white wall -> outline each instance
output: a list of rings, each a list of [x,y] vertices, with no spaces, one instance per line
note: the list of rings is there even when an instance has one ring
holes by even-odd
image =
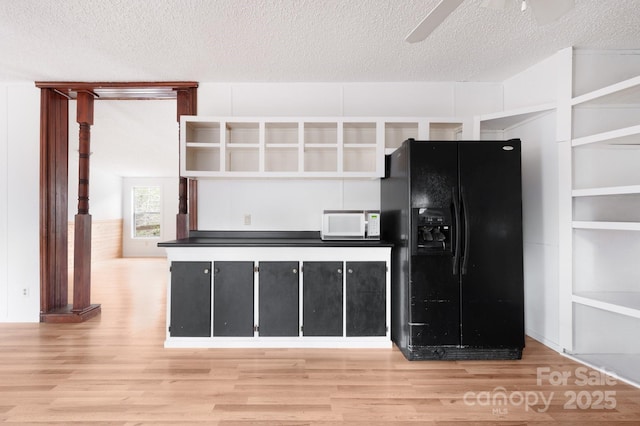
[[[525,281],[525,329],[527,334],[555,349],[560,348],[559,257],[559,158],[556,129],[564,125],[562,112],[550,112],[503,132],[505,137],[521,138],[522,142],[524,251]],[[504,105],[507,110],[557,102],[562,93],[566,79],[562,52],[558,52],[530,68],[504,81]]]
[[[574,64],[573,81],[573,96],[578,96],[627,79],[640,75],[640,50],[626,50],[622,52],[618,50],[607,51],[588,49],[573,49]]]
[[[558,69],[560,62],[560,57],[557,53],[518,74],[511,77],[503,82],[504,86],[504,109],[507,110],[556,102],[558,91],[557,85],[558,77]]]
[[[121,196],[122,200],[123,234],[123,257],[162,257],[166,256],[166,252],[164,248],[157,247],[158,242],[170,240],[174,240],[176,236],[176,216],[178,209],[178,178],[132,178],[123,178],[123,183]],[[161,235],[157,238],[133,238],[132,233],[132,221],[133,217],[132,200],[132,189],[136,186],[157,186],[161,187],[161,201],[162,205],[161,218]]]
[[[411,83],[201,83],[198,94],[198,115],[205,116],[410,116],[456,118],[463,122],[463,138],[471,138],[472,115],[502,110],[502,85],[498,83],[444,83],[420,82]],[[380,208],[379,179],[349,180],[232,180],[204,180],[199,181],[198,229],[247,229],[320,230],[320,213],[325,209],[376,209]],[[245,225],[245,215],[251,215],[251,225]]]
[[[440,83],[424,82],[408,83],[397,83],[200,83],[198,91],[198,115],[249,116],[414,116],[461,117],[488,113],[502,110],[502,83],[464,83],[444,82]]]
[[[39,318],[40,293],[39,287],[39,142],[40,92],[32,82],[24,83],[0,84],[0,322],[37,322]]]
[[[9,211],[8,194],[8,134],[8,88],[4,85],[0,85],[0,322],[6,320],[8,309],[8,292],[9,288],[8,281],[8,252],[9,248],[8,233],[8,215]]]
[[[553,347],[559,347],[558,231],[558,159],[555,139],[556,115],[551,112],[533,121],[529,121],[505,133],[506,138],[517,137],[522,140],[523,211],[524,263],[525,287],[525,328],[527,334]]]
[[[198,212],[199,228],[205,230],[304,230],[319,231],[321,226],[321,214],[324,209],[380,209],[379,180],[288,180],[199,180],[199,207]],[[245,224],[245,216],[250,215],[250,224]]]

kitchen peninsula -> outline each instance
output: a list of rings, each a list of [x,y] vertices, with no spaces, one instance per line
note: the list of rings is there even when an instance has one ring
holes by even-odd
[[[160,243],[166,250],[170,272],[167,293],[167,325],[165,347],[337,347],[382,348],[391,347],[390,330],[390,243],[377,240],[322,240],[317,231],[191,231],[189,238]]]

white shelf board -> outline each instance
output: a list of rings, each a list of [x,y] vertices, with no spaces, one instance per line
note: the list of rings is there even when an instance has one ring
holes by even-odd
[[[640,365],[640,354],[601,353],[594,354],[563,354],[569,358],[584,364],[594,369],[602,372],[638,388],[640,388],[640,370],[637,365]]]
[[[316,149],[320,148],[321,149],[337,149],[338,145],[339,144],[333,143],[325,143],[327,144],[319,143],[314,143],[310,144],[304,144],[304,148],[309,148]]]
[[[600,143],[608,145],[637,145],[640,150],[640,125],[636,125],[628,127],[578,138],[572,140],[572,146],[575,147]]]
[[[522,108],[501,112],[482,115],[478,117],[480,124],[482,130],[504,130],[553,110],[557,107],[555,103],[549,103],[530,107]]]
[[[187,142],[186,145],[187,148],[220,148],[220,144],[218,143],[197,142]]]
[[[640,185],[631,185],[627,186],[604,187],[596,188],[575,189],[571,192],[573,197],[599,196],[606,195],[615,195],[636,194],[640,194]]]
[[[640,319],[640,292],[608,292],[578,292],[573,294],[572,299],[573,302],[592,307],[632,317]]]
[[[640,76],[631,78],[591,92],[585,94],[572,99],[571,104],[574,106],[585,104],[590,102],[596,104],[629,104],[629,98],[631,98],[631,103],[637,104],[640,100]]]
[[[373,143],[346,143],[343,145],[345,149],[346,148],[351,149],[355,148],[364,149],[373,149],[377,148],[377,145]]]
[[[636,231],[640,231],[640,222],[616,222],[594,221],[573,221],[573,229],[585,229],[608,230],[619,230]]]
[[[230,143],[225,146],[227,150],[242,149],[256,149],[260,147],[260,143]]]
[[[265,143],[265,147],[269,149],[298,149],[299,145],[298,143],[267,143],[266,145]]]

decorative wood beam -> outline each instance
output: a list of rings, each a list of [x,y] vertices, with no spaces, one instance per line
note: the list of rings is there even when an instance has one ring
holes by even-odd
[[[63,91],[67,90],[76,91],[80,90],[85,91],[94,91],[101,88],[116,88],[120,89],[133,88],[170,88],[175,90],[197,88],[199,83],[192,81],[171,81],[149,82],[81,82],[60,81],[54,82],[48,82],[36,81],[35,84],[37,88],[49,88]]]
[[[92,92],[95,96],[101,100],[135,100],[164,99],[176,99],[176,90],[185,90],[191,88],[197,88],[198,84],[195,82],[36,82],[36,86],[40,88],[52,88],[74,100],[79,92],[88,91]]]

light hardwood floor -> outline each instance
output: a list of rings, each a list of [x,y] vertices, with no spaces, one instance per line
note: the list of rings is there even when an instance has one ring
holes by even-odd
[[[0,324],[0,423],[87,424],[93,422],[108,424],[234,424],[246,422],[256,424],[327,424],[354,423],[386,425],[400,423],[424,424],[479,423],[536,424],[540,423],[609,425],[615,423],[640,424],[640,390],[621,382],[587,385],[582,384],[585,373],[593,380],[606,379],[598,373],[571,361],[529,338],[523,359],[518,361],[407,362],[397,349],[369,350],[251,349],[164,349],[166,261],[162,259],[117,259],[93,264],[92,303],[102,303],[102,315],[83,324]],[[569,375],[565,384],[553,381],[562,374]]]

